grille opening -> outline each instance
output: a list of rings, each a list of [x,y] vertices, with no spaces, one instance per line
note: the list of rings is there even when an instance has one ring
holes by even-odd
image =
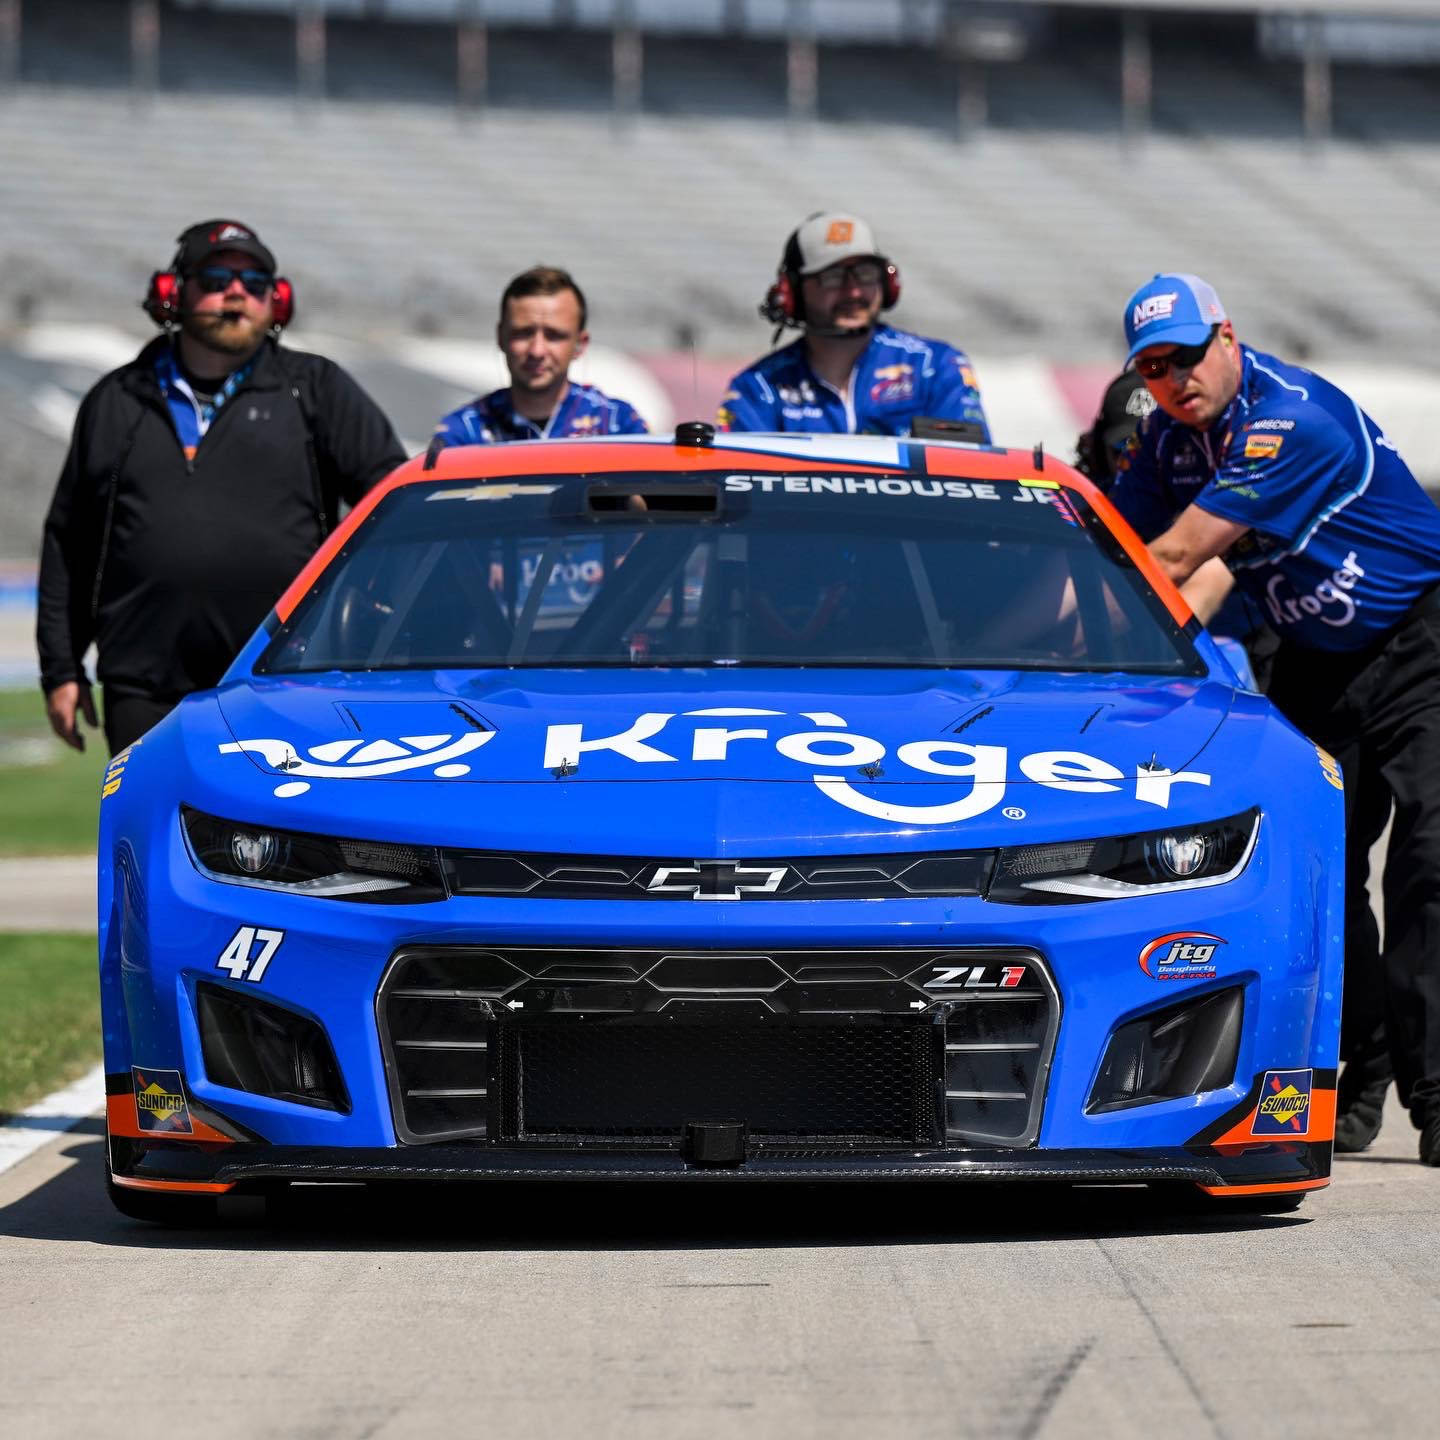
[[[212,1083],[251,1093],[349,1114],[351,1106],[328,1038],[319,1024],[291,1010],[208,983],[197,985],[197,1006],[205,1073]]]
[[[682,1022],[566,1018],[499,1024],[500,1140],[521,1143],[679,1147],[688,1122],[744,1123],[754,1148],[896,1146],[939,1144],[940,1029],[927,1023],[876,1016],[876,1023],[816,1023],[805,1020]]]

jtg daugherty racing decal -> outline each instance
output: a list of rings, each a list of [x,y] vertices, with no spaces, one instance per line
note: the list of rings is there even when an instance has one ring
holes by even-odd
[[[576,774],[585,754],[608,752],[640,766],[674,764],[682,760],[725,765],[738,742],[771,742],[781,756],[812,769],[811,780],[829,800],[861,814],[902,824],[944,825],[978,816],[1000,805],[1013,774],[1008,746],[928,739],[900,744],[893,759],[919,775],[970,782],[968,794],[937,804],[901,804],[868,794],[834,771],[876,766],[889,754],[883,742],[848,730],[842,717],[829,712],[806,712],[801,716],[817,728],[772,737],[772,726],[695,726],[685,738],[676,727],[666,749],[654,743],[678,716],[675,712],[646,712],[618,733],[586,735],[583,723],[550,724],[536,773]],[[352,738],[311,747],[303,760],[289,742],[272,738],[221,744],[220,753],[250,753],[272,769],[290,775],[330,779],[376,778],[432,766],[434,778],[456,778],[470,772],[470,766],[453,763],[457,756],[473,753],[497,735],[490,731],[459,736],[409,736],[397,742],[378,740],[364,745]],[[1176,784],[1211,785],[1210,773],[1138,765],[1132,775],[1100,758],[1075,750],[1047,750],[1021,755],[1014,763],[1022,779],[1058,791],[1099,794],[1130,788],[1136,800],[1166,809]],[[716,708],[683,712],[686,718],[787,719],[787,712],[744,708]],[[279,785],[274,793],[283,798],[306,792],[311,786],[302,780]]]

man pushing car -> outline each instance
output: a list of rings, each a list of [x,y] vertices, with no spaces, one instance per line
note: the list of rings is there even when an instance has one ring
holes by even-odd
[[[1268,696],[1297,727],[1333,753],[1343,769],[1347,833],[1346,977],[1336,1149],[1362,1150],[1376,1135],[1392,1062],[1400,1097],[1421,1133],[1420,1160],[1440,1166],[1440,801],[1433,779],[1440,770],[1440,515],[1380,427],[1344,393],[1313,373],[1241,344],[1215,289],[1192,274],[1160,274],[1133,294],[1124,313],[1129,356],[1157,404],[1123,452],[1111,497],[1170,578],[1206,609],[1208,580],[1224,564],[1280,636]],[[1366,890],[1369,850],[1384,828],[1393,801],[1394,817],[1385,880],[1385,963]]]

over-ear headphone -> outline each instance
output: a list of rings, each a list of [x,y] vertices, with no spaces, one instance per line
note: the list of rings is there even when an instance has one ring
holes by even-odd
[[[170,269],[153,272],[141,306],[156,324],[168,329],[178,325],[185,315],[179,304],[184,278],[173,263]],[[277,332],[292,322],[295,308],[294,291],[291,282],[284,277],[276,277],[273,284],[272,303],[272,328]]]
[[[799,244],[799,228],[788,237],[776,279],[769,288],[759,308],[762,317],[779,327],[800,327],[806,324],[803,296],[802,257]],[[897,304],[902,292],[898,267],[885,256],[875,256],[882,268],[882,310],[889,310]]]

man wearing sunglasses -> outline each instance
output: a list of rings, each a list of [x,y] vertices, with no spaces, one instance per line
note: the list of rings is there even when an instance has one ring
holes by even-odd
[[[97,723],[83,658],[93,641],[104,691],[104,731],[112,754],[140,737],[186,694],[212,685],[334,523],[341,504],[351,504],[406,456],[389,422],[353,379],[326,358],[281,348],[277,339],[290,311],[289,283],[277,279],[275,258],[251,228],[234,220],[211,220],[184,230],[169,270],[156,272],[143,306],[164,332],[128,364],[101,379],[83,400],[43,534],[36,637],[48,715],[57,736],[76,749],[85,748],[80,718]]]
[[[920,417],[951,422],[954,437],[987,444],[989,433],[975,376],[967,356],[947,344],[901,331],[880,322],[881,313],[897,304],[901,287],[897,267],[880,252],[868,223],[854,215],[827,212],[810,215],[788,239],[776,279],[759,310],[776,326],[775,339],[786,326],[802,329],[803,337],[761,359],[732,379],[717,414],[717,426],[727,431],[853,433],[905,436]]]
[[[1157,405],[1126,449],[1111,497],[1173,581],[1197,596],[1197,613],[1206,618],[1208,580],[1223,564],[1280,636],[1268,695],[1289,719],[1339,759],[1344,775],[1347,834],[1346,968],[1336,1149],[1361,1150],[1375,1138],[1392,1066],[1400,1097],[1420,1132],[1420,1160],[1440,1167],[1440,761],[1440,514],[1378,426],[1349,397],[1317,375],[1241,344],[1215,290],[1192,274],[1161,274],[1134,294],[1124,316],[1130,356]],[[1369,854],[1394,803],[1394,817],[1385,875],[1385,949],[1383,963],[1366,890]]]

